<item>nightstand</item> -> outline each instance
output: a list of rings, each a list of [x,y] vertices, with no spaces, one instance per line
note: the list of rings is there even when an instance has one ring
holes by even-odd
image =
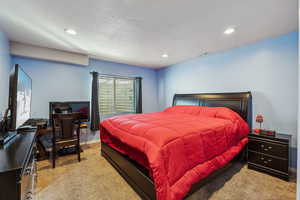
[[[267,173],[287,181],[289,180],[289,148],[291,139],[291,135],[283,134],[276,133],[275,136],[266,136],[258,134],[253,132],[249,134],[248,152],[247,150],[248,158],[248,168]]]

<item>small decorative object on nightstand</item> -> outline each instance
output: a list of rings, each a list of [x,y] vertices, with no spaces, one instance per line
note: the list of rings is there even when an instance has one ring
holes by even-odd
[[[249,134],[248,155],[248,168],[267,173],[274,176],[278,177],[287,181],[289,180],[289,148],[291,137],[291,135],[277,133],[273,136],[269,136],[262,134],[253,132]]]
[[[260,114],[259,113],[256,117],[256,122],[260,124],[260,130],[261,128],[261,124],[262,124],[264,119],[262,115]]]
[[[275,136],[275,131],[273,130],[266,130],[262,129],[262,124],[264,120],[264,118],[261,114],[257,114],[256,118],[256,122],[260,124],[260,128],[258,128],[254,129],[254,132],[261,135],[274,136]]]

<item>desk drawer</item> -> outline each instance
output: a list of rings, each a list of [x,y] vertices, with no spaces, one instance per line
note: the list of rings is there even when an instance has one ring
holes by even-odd
[[[281,158],[288,159],[288,145],[280,144],[269,142],[252,139],[249,140],[248,149],[250,150],[266,154],[273,156],[279,157]]]
[[[248,162],[266,167],[277,170],[283,172],[288,173],[288,160],[284,159],[275,158],[267,155],[255,152],[249,151],[248,154]]]
[[[36,181],[37,175],[36,162],[35,155],[36,151],[36,147],[34,143],[28,159],[25,166],[24,167],[21,176],[20,186],[21,192],[21,200],[30,200],[34,199],[34,192]]]

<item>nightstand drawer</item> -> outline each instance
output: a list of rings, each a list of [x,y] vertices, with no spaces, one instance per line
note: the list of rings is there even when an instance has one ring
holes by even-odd
[[[251,150],[273,156],[280,157],[286,159],[288,158],[288,145],[274,143],[268,142],[263,141],[254,139],[251,139],[249,140],[248,149]]]
[[[273,169],[283,172],[288,173],[288,160],[284,159],[275,158],[267,155],[255,152],[249,151],[248,154],[248,162],[251,163],[259,165]]]

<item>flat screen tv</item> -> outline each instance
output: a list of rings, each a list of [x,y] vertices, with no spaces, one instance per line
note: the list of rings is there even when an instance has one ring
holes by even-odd
[[[50,124],[52,121],[52,114],[59,113],[69,113],[80,112],[81,114],[81,120],[87,122],[90,120],[90,102],[88,101],[67,101],[63,102],[50,102],[49,105],[49,119]]]
[[[32,80],[29,75],[25,73],[25,72],[17,63],[12,70],[10,74],[9,95],[9,108],[10,112],[9,121],[9,129],[11,130],[15,130],[19,128],[21,126],[30,118],[31,114],[31,109],[32,87]]]

